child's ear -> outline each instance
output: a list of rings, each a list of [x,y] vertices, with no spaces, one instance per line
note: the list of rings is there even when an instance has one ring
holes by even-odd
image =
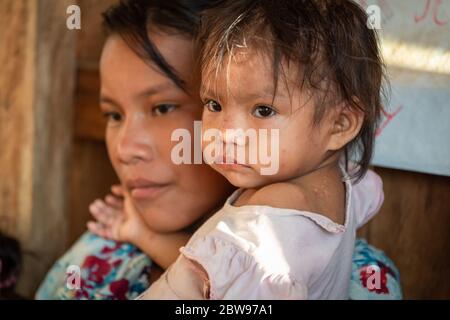
[[[328,146],[328,150],[333,151],[339,150],[354,139],[359,133],[363,124],[364,120],[364,112],[354,107],[350,107],[346,104],[342,104],[337,106],[331,116],[332,125],[331,127],[330,138]]]

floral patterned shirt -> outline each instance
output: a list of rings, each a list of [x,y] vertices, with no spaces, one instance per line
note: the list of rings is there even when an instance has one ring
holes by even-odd
[[[134,299],[149,286],[149,278],[152,262],[149,258],[133,245],[104,239],[87,231],[54,265],[39,288],[36,294],[36,299],[44,300],[63,299],[78,299],[119,300]],[[73,273],[79,271],[79,275]]]

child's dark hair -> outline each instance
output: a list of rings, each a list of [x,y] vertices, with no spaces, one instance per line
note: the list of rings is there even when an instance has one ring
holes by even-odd
[[[0,299],[12,297],[14,294],[13,292],[19,276],[20,274],[22,263],[21,249],[18,241],[14,239],[4,235],[0,231]]]
[[[226,56],[232,55],[233,48],[245,46],[265,50],[273,59],[274,82],[276,88],[283,60],[297,65],[299,77],[298,83],[301,87],[314,92],[313,97],[316,103],[315,124],[320,122],[331,102],[336,106],[338,101],[351,108],[356,108],[364,113],[364,121],[357,138],[345,147],[345,154],[347,158],[353,153],[358,156],[358,171],[351,173],[355,178],[360,179],[367,171],[372,156],[376,130],[382,106],[384,67],[380,53],[376,31],[371,29],[367,25],[368,18],[365,12],[354,2],[347,0],[226,0],[205,12],[202,19],[197,45],[200,66],[204,75],[220,68]]]
[[[155,65],[180,88],[186,89],[184,80],[179,77],[174,69],[169,65],[148,36],[149,27],[170,33],[174,33],[181,34],[193,39],[197,35],[200,19],[200,13],[218,1],[210,0],[130,0],[126,1],[121,1],[117,5],[113,6],[103,13],[104,27],[109,34],[119,34],[129,46],[144,60]]]

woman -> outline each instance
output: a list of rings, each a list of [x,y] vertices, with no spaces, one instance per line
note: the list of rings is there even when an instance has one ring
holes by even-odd
[[[88,224],[89,229],[96,234],[119,241],[105,240],[87,232],[55,265],[37,292],[37,299],[133,299],[150,285],[149,275],[154,279],[159,275],[151,261],[166,269],[176,258],[179,247],[185,244],[190,234],[188,227],[200,223],[219,207],[233,190],[228,182],[205,165],[175,165],[171,158],[171,151],[176,142],[171,142],[171,134],[175,129],[184,128],[189,130],[193,136],[193,122],[200,119],[202,110],[197,88],[193,42],[198,26],[200,13],[214,2],[206,0],[148,1],[133,0],[122,3],[108,10],[104,16],[109,35],[104,47],[100,65],[101,85],[100,104],[103,112],[107,118],[106,141],[110,158],[122,184],[112,188],[114,196],[106,197],[105,202],[97,201],[91,207],[91,211],[98,222]],[[81,279],[69,277],[70,282],[67,287],[66,269],[70,265],[76,265],[81,267]],[[134,206],[140,214],[133,210],[127,210],[127,206]],[[128,200],[123,204],[122,195]]]

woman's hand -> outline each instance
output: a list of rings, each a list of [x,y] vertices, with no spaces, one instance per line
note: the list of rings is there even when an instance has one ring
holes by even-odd
[[[90,205],[89,210],[96,221],[90,221],[87,225],[88,229],[93,233],[104,238],[124,242],[129,242],[137,246],[137,241],[144,236],[148,236],[151,231],[146,225],[145,222],[135,208],[129,205],[125,205],[125,192],[122,186],[118,185],[112,185],[111,190],[112,194],[106,196],[104,200],[98,199],[96,200]]]

